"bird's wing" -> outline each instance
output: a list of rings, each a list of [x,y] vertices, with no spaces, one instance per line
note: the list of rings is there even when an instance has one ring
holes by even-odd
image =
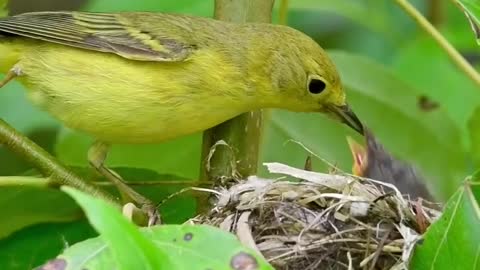
[[[166,61],[170,62],[187,60],[195,48],[195,46],[167,37],[158,36],[147,30],[145,24],[141,24],[120,13],[95,13],[73,12],[33,12],[0,19],[0,32],[12,34],[85,49],[113,53],[128,59],[143,61]]]

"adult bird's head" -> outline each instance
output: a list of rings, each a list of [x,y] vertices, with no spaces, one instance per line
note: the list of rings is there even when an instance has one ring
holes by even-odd
[[[363,125],[347,103],[344,88],[341,82],[339,74],[333,62],[324,50],[312,39],[306,35],[291,28],[279,26],[272,26],[280,37],[276,39],[278,44],[269,44],[273,52],[267,57],[267,61],[262,64],[267,66],[267,75],[271,81],[267,88],[274,89],[272,93],[267,94],[274,103],[274,107],[284,108],[292,111],[311,112],[321,112],[332,118],[345,124],[357,132],[363,135]]]

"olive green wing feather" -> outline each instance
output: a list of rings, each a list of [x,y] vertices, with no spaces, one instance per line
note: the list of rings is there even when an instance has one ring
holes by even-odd
[[[161,31],[155,31],[153,35],[145,25],[133,20],[127,15],[120,13],[95,13],[73,12],[33,12],[0,19],[0,32],[7,33],[80,48],[103,52],[113,53],[128,59],[143,61],[182,61],[187,60],[195,49],[195,45],[186,43],[167,35],[162,36]]]

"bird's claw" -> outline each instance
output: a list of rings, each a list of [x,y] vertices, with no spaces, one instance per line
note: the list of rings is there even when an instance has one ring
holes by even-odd
[[[154,205],[146,204],[144,206],[143,204],[142,210],[147,214],[148,218],[148,224],[147,222],[148,227],[154,226],[155,225],[159,225],[162,223],[161,218],[160,212],[158,210]]]
[[[148,227],[161,224],[161,217],[159,212],[154,205],[144,204],[140,210],[136,205],[132,203],[128,203],[123,206],[122,211],[123,215],[128,219],[138,225],[143,226],[147,225]]]

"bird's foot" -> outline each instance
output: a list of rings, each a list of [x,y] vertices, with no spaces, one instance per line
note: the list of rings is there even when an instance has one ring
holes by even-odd
[[[147,222],[144,221],[134,222],[138,224],[148,224],[149,226],[161,223],[160,222],[160,215],[156,208],[155,204],[147,198],[142,195],[126,184],[118,174],[104,166],[104,162],[107,156],[109,145],[102,142],[95,142],[89,150],[88,157],[89,162],[99,174],[107,179],[116,186],[122,197],[124,203],[126,204],[123,210],[125,215],[133,220],[136,219],[137,214],[143,214],[144,218],[146,215],[148,218]],[[138,206],[142,207],[139,209],[136,207]]]
[[[122,211],[124,216],[128,218],[131,221],[138,225],[143,226],[147,225],[148,227],[161,224],[161,218],[160,214],[154,205],[143,205],[140,210],[135,204],[131,203],[126,203],[128,204],[124,205]]]

